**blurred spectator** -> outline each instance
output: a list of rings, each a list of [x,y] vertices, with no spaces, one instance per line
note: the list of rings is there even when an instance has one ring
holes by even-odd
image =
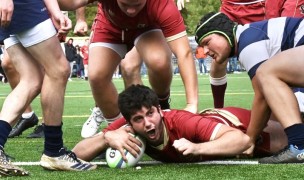
[[[240,72],[240,67],[239,69],[237,57],[231,57],[230,59],[229,57],[228,68],[228,72],[231,73],[236,73]]]
[[[67,80],[72,81],[71,77],[72,77],[74,63],[74,59],[76,55],[76,49],[73,44],[73,40],[72,38],[68,38],[70,39],[64,44],[65,52],[66,57],[69,62],[71,71],[70,74],[69,79]]]
[[[77,45],[75,46],[76,50],[76,54],[74,60],[76,63],[76,76],[79,78],[83,78],[84,80],[84,72],[83,57],[82,59],[80,50],[81,49],[79,45]]]
[[[86,40],[85,38],[85,42],[84,44],[81,48],[80,50],[81,54],[82,59],[83,57],[84,72],[84,76],[85,80],[88,80],[88,59],[89,53],[88,55],[89,51],[89,42],[90,44],[88,37]]]
[[[199,63],[199,68],[201,76],[204,73],[208,74],[206,73],[208,73],[205,60],[207,56],[204,52],[204,48],[200,46],[197,46],[195,54],[195,56]]]

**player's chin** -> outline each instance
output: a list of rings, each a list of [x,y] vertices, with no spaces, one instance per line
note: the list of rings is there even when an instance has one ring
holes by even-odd
[[[153,135],[146,136],[146,141],[147,139],[148,144],[154,145],[158,145],[162,140],[159,135],[158,135],[154,134],[156,135],[151,136]]]
[[[214,60],[219,64],[220,64],[224,63],[227,59],[228,58],[220,57],[215,57]]]

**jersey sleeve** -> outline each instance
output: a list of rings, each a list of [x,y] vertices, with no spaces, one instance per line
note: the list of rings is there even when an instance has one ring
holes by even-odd
[[[213,140],[222,124],[218,122],[212,120],[199,115],[200,114],[193,114],[186,111],[181,111],[176,114],[176,122],[175,122],[177,126],[180,126],[180,132],[179,130],[180,137],[183,137],[193,142],[207,142]]]
[[[175,1],[169,0],[158,0],[159,2],[160,3],[154,2],[153,2],[155,13],[157,14],[156,19],[163,33],[167,40],[167,41],[171,41],[179,38],[183,36],[187,35],[186,30],[183,19],[174,2]],[[158,7],[154,5],[158,4]]]

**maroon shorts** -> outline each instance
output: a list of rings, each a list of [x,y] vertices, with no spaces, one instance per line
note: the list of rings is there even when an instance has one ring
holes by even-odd
[[[265,14],[265,2],[261,1],[262,2],[250,3],[232,3],[233,0],[229,1],[223,0],[222,3],[220,10],[221,12],[225,14],[232,20],[240,24],[245,24],[253,22],[260,21],[266,19]]]
[[[303,18],[304,16],[304,0],[267,0],[266,3],[266,18],[268,19],[278,17],[296,17]]]

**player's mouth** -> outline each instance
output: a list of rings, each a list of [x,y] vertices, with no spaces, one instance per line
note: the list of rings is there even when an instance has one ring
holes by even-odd
[[[214,58],[214,61],[216,57],[215,54],[209,54],[210,58],[211,56],[213,60]]]
[[[153,129],[146,131],[146,132],[149,139],[155,139],[156,137],[156,133],[155,129]]]

